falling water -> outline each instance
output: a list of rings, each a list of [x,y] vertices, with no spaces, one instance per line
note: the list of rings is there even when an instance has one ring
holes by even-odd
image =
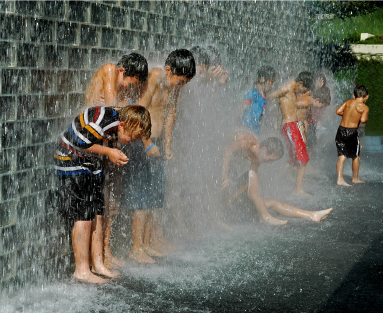
[[[339,121],[334,115],[335,107],[347,98],[339,90],[353,91],[348,81],[335,80],[329,68],[320,69],[326,74],[332,97],[332,104],[326,109],[318,129],[319,141],[318,166],[321,175],[307,177],[303,186],[315,196],[308,199],[292,198],[293,182],[280,174],[287,157],[271,165],[263,165],[259,173],[264,196],[273,197],[309,210],[333,207],[334,211],[324,223],[315,223],[291,218],[285,227],[272,227],[260,224],[252,207],[238,206],[227,208],[217,207],[235,231],[228,232],[216,231],[210,224],[211,213],[220,201],[220,172],[223,150],[235,125],[236,108],[251,85],[258,68],[264,64],[273,66],[277,72],[276,88],[290,81],[302,70],[317,71],[321,66],[321,45],[316,44],[309,7],[304,2],[240,1],[108,1],[92,2],[70,1],[0,1],[1,96],[0,101],[1,148],[0,153],[0,312],[254,312],[296,311],[319,312],[346,302],[348,291],[366,287],[369,281],[372,294],[381,292],[372,272],[381,266],[381,201],[382,168],[378,155],[362,154],[361,177],[368,182],[349,191],[335,186],[336,151],[333,142]],[[162,66],[167,53],[175,48],[196,46],[217,46],[223,60],[222,65],[229,73],[230,81],[222,86],[201,82],[197,77],[184,87],[181,95],[173,141],[174,159],[167,164],[168,187],[165,213],[165,233],[178,246],[178,251],[152,265],[140,265],[128,260],[119,279],[104,286],[80,284],[70,279],[74,264],[69,232],[60,222],[55,210],[51,161],[55,139],[70,118],[83,108],[83,93],[94,72],[105,62],[116,62],[120,56],[134,50],[143,53],[152,66]],[[118,257],[127,259],[131,245],[130,215],[122,212],[113,226],[112,249]],[[260,134],[262,138],[272,135],[279,137],[280,111],[276,105],[269,105],[267,109]],[[189,232],[184,236],[174,215],[174,208],[181,205],[181,217]],[[345,177],[351,176],[350,164],[345,164]]]

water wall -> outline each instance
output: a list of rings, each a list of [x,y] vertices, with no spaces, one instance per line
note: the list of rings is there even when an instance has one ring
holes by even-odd
[[[308,9],[303,2],[214,1],[0,1],[0,135],[0,289],[4,292],[12,292],[31,282],[36,283],[62,277],[73,264],[69,235],[59,223],[52,198],[53,183],[52,154],[55,139],[68,118],[80,110],[83,105],[84,91],[93,74],[105,62],[117,62],[121,56],[133,50],[137,50],[150,60],[158,60],[162,51],[202,44],[213,44],[221,51],[232,80],[239,80],[239,89],[247,87],[259,65],[269,64],[277,68],[279,82],[303,70],[314,70],[317,66],[313,35],[310,29],[310,21]]]

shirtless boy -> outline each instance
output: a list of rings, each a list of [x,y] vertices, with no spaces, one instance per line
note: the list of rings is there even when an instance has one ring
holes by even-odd
[[[359,160],[360,150],[358,132],[359,123],[367,123],[369,109],[365,104],[369,96],[366,86],[361,85],[357,85],[354,90],[353,99],[348,100],[341,105],[336,111],[336,114],[342,116],[342,120],[338,129],[335,140],[338,153],[338,159],[336,167],[337,169],[337,185],[350,186],[343,178],[343,169],[346,158],[352,158],[353,183],[364,183],[358,178],[359,170]]]
[[[150,137],[151,123],[149,111],[140,106],[129,106],[118,111],[109,107],[94,107],[86,108],[80,115],[76,117],[66,130],[60,135],[55,154],[55,172],[58,181],[57,192],[59,203],[59,210],[66,219],[75,220],[72,233],[72,242],[76,268],[73,276],[78,280],[91,283],[105,283],[109,280],[97,276],[100,275],[111,278],[117,278],[118,274],[105,267],[103,256],[102,232],[98,224],[104,211],[103,186],[103,164],[98,156],[106,156],[108,160],[117,166],[122,166],[128,164],[128,159],[125,154],[118,149],[104,146],[103,142],[116,141],[125,144],[136,139]]]
[[[94,75],[86,91],[86,105],[89,106],[101,105],[105,106],[122,107],[133,104],[131,99],[136,99],[140,92],[141,85],[147,81],[148,75],[148,65],[146,59],[139,54],[135,53],[123,56],[117,64],[108,63],[102,66]],[[112,255],[110,248],[110,243],[111,229],[114,217],[119,214],[120,210],[121,180],[121,173],[115,165],[107,161],[104,164],[105,169],[104,200],[105,204],[104,217],[97,216],[98,221],[97,226],[103,229],[104,251],[104,264],[111,269],[117,266],[121,266],[125,263]],[[151,141],[145,141],[149,146]]]
[[[298,119],[297,110],[300,105],[307,105],[307,101],[297,102],[297,95],[307,93],[310,89],[312,84],[313,76],[311,72],[301,72],[295,80],[279,89],[267,97],[269,99],[273,99],[278,98],[282,113],[283,119],[282,124],[282,132],[286,140],[289,151],[291,162],[297,167],[296,184],[294,191],[295,195],[309,196],[310,195],[303,191],[302,186],[306,165],[309,159],[306,149],[303,125]]]
[[[131,54],[123,56],[117,64],[108,63],[104,65],[93,75],[92,79],[87,88],[85,98],[86,106],[94,106],[98,105],[120,107],[132,104],[129,99],[134,101],[139,94],[141,85],[146,82],[148,75],[148,65],[146,59],[138,53],[131,53]]]
[[[147,159],[149,169],[148,180],[144,188],[147,192],[148,199],[141,198],[144,203],[136,209],[134,209],[132,224],[133,230],[133,245],[128,258],[133,259],[140,263],[155,263],[151,256],[162,256],[171,249],[171,244],[165,240],[162,232],[161,209],[164,204],[165,182],[164,162],[173,158],[173,153],[171,149],[172,130],[175,122],[177,101],[180,89],[182,87],[193,78],[196,72],[195,61],[191,52],[185,49],[179,49],[170,53],[165,62],[165,68],[154,68],[150,71],[148,80],[144,86],[138,104],[147,108],[151,114],[152,124],[152,134],[151,138],[156,145],[160,146],[162,156],[160,157]],[[130,181],[128,175],[122,175],[127,179],[127,183],[134,189],[131,194],[135,195],[141,191],[143,187],[142,183],[136,184]],[[123,205],[130,206],[129,197],[124,197],[123,200],[128,202]],[[149,151],[155,147],[148,146]]]
[[[277,137],[271,137],[259,143],[255,137],[247,132],[238,132],[233,135],[233,141],[225,148],[222,172],[222,188],[224,189],[228,187],[230,183],[229,176],[229,171],[230,165],[233,155],[235,155],[235,162],[241,161],[236,158],[244,158],[251,162],[251,166],[250,170],[244,169],[246,173],[239,178],[239,184],[237,190],[229,200],[229,204],[237,198],[245,191],[254,204],[260,215],[260,220],[268,224],[275,225],[282,225],[287,223],[287,220],[281,220],[274,217],[268,212],[268,209],[272,210],[281,215],[288,217],[306,218],[316,222],[324,220],[331,213],[332,207],[326,210],[316,211],[306,211],[274,199],[268,198],[263,198],[260,183],[257,176],[258,169],[261,163],[266,162],[271,163],[279,159],[283,156],[283,144]]]

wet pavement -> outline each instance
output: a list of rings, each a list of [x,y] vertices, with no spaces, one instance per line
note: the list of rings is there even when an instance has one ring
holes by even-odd
[[[383,312],[383,179],[383,155],[372,155],[362,154],[360,176],[367,183],[344,187],[335,186],[335,169],[336,157],[329,160],[322,157],[322,170],[320,176],[308,176],[305,185],[306,190],[315,196],[309,199],[299,199],[289,196],[289,187],[270,191],[289,203],[312,210],[333,207],[333,212],[325,221],[318,223],[290,218],[287,225],[275,227],[249,222],[234,225],[235,232],[207,233],[201,239],[184,242],[180,251],[160,260],[154,265],[137,265],[130,261],[124,270],[120,279],[101,287],[78,284],[66,280],[25,292],[16,300],[8,302],[3,312],[302,312]],[[128,253],[127,246],[121,245],[115,239],[113,248],[119,257],[126,257]],[[345,164],[345,179],[351,182],[351,162]]]

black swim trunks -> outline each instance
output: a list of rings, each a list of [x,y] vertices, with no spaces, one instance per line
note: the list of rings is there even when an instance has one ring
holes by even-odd
[[[359,142],[358,129],[356,128],[347,128],[340,126],[339,127],[336,136],[335,140],[337,148],[338,154],[338,156],[347,156],[345,157],[350,158],[354,159],[360,155],[360,147]]]
[[[61,175],[57,175],[57,189],[56,193],[58,198],[58,206],[60,214],[66,219],[72,219],[76,221],[93,221],[96,215],[103,215],[104,206],[103,187],[103,175],[98,176],[88,175],[71,175],[67,176]]]

